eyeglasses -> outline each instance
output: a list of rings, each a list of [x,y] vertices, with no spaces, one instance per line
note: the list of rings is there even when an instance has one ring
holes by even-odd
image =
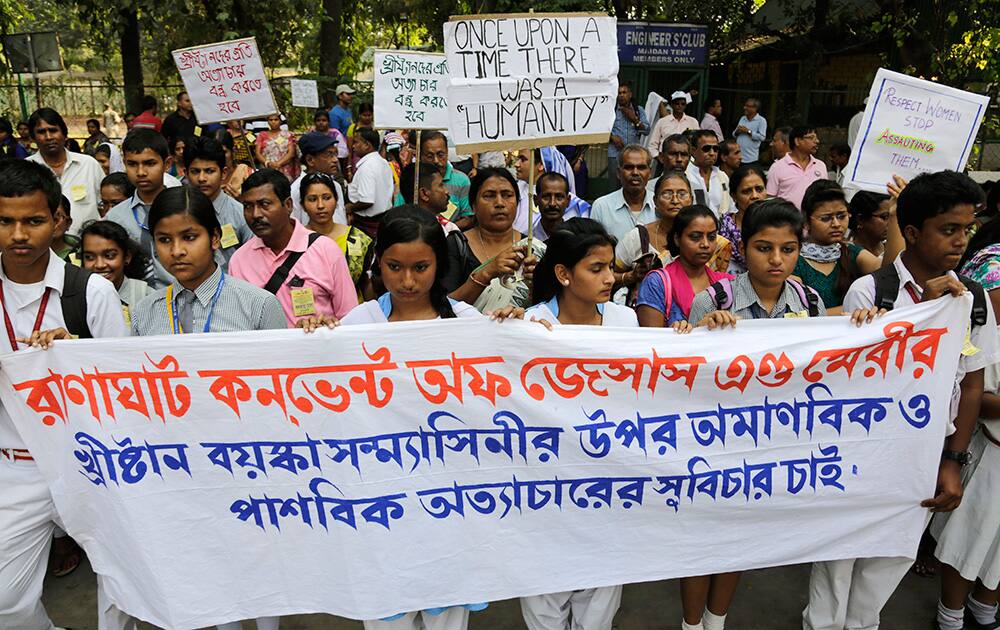
[[[818,220],[823,223],[831,223],[835,218],[838,222],[842,223],[847,221],[850,215],[846,212],[839,212],[841,213],[819,215],[815,217]]]
[[[682,201],[690,199],[691,195],[687,190],[678,190],[674,191],[670,190],[664,190],[659,193],[659,197],[665,200],[675,200]]]
[[[700,147],[700,150],[704,152],[719,152],[719,145],[717,144],[714,145],[708,144]]]
[[[801,139],[813,141],[818,141],[818,136],[815,134],[810,134],[808,135],[802,136]]]

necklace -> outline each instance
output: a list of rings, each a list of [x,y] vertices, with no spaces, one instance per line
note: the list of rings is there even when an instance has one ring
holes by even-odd
[[[482,236],[482,232],[481,228],[476,227],[476,231],[478,239],[485,253],[488,249]],[[512,247],[516,242],[515,235],[515,231],[511,227],[509,230],[511,234],[511,241]]]

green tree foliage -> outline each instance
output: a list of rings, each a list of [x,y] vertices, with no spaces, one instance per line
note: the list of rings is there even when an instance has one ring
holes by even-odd
[[[880,0],[884,13],[872,26],[874,32],[887,35],[893,44],[886,60],[896,70],[942,82],[948,85],[969,89],[988,94],[995,105],[1000,94],[1000,3],[995,0],[967,0],[959,7],[946,0]],[[995,106],[988,115],[984,126],[994,132],[1000,131],[1000,121]]]

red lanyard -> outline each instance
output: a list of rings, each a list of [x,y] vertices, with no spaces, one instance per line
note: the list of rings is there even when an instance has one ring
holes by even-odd
[[[2,283],[0,283],[0,307],[3,311],[4,319],[8,338],[13,351],[18,351],[16,338],[12,323],[6,308],[6,303]],[[42,298],[38,313],[35,320],[32,330],[32,334],[40,330],[51,292],[51,288],[46,288]]]
[[[921,301],[921,297],[911,285],[910,283],[906,283],[905,287],[911,298],[915,304],[919,304]]]

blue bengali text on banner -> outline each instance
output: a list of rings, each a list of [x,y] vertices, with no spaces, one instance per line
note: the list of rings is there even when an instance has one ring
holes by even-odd
[[[913,555],[927,514],[918,504],[933,493],[953,380],[971,305],[967,295],[895,311],[859,329],[844,317],[739,323],[737,329],[678,335],[669,330],[563,327],[551,332],[533,323],[460,320],[349,327],[306,336],[299,330],[60,342],[51,350],[0,356],[0,397],[41,468],[68,533],[84,545],[112,600],[125,612],[165,628],[192,628],[256,616],[322,612],[366,620],[411,610],[584,588],[839,558]]]

